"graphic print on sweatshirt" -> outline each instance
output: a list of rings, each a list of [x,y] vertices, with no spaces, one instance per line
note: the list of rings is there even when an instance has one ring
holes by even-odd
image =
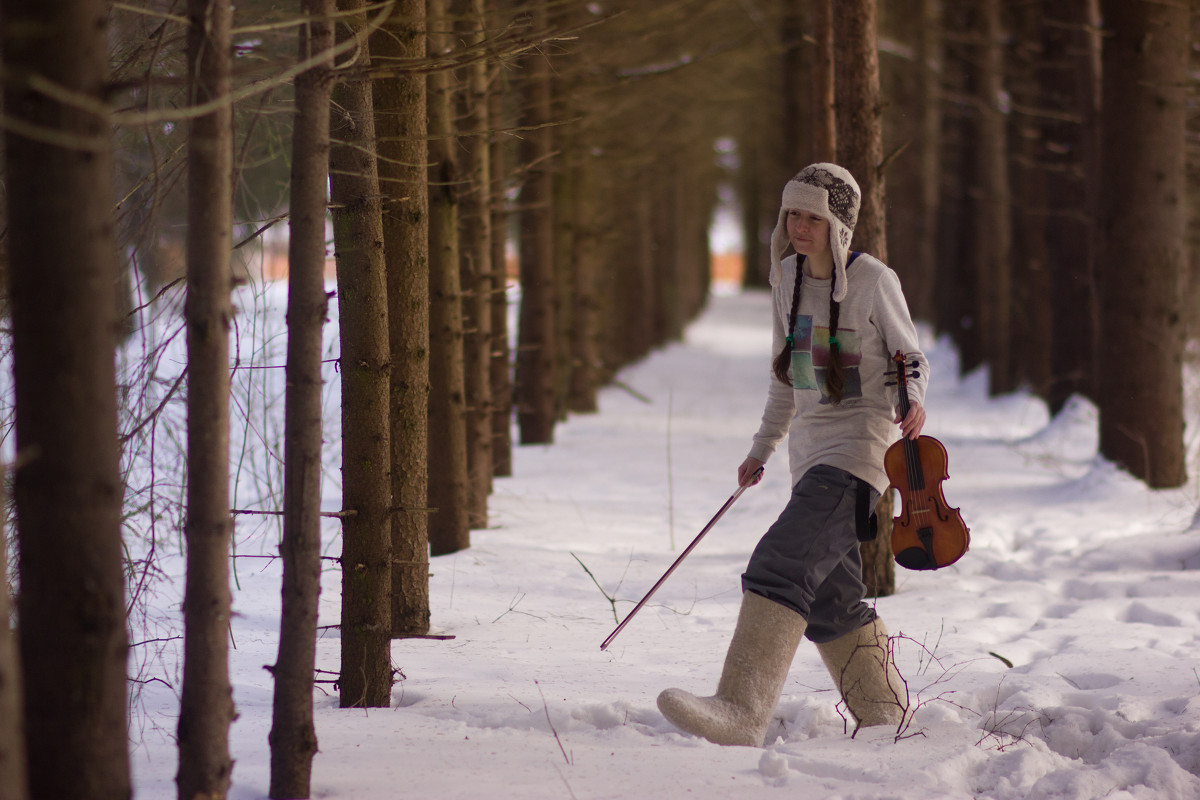
[[[794,389],[821,391],[821,404],[829,403],[826,387],[827,372],[829,361],[829,330],[827,326],[814,326],[812,315],[799,315],[793,333],[794,341],[791,364]],[[862,396],[860,368],[862,356],[860,339],[855,329],[838,329],[837,337],[841,353],[844,384],[843,399],[858,398]]]

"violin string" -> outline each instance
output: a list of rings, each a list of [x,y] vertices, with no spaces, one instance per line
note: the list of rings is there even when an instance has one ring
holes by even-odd
[[[911,439],[905,439],[904,447],[908,482],[910,491],[910,505],[912,513],[920,518],[929,512],[925,506],[923,497],[916,494],[924,490],[924,478],[920,462],[919,447],[918,443]],[[907,390],[907,372],[906,365],[901,358],[897,358],[897,382],[899,405],[902,418],[906,417],[910,408]]]

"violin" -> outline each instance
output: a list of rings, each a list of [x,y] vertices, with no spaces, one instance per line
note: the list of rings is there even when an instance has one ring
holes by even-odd
[[[885,454],[884,463],[885,473],[901,497],[901,513],[893,519],[892,549],[896,562],[907,569],[920,570],[933,570],[953,564],[969,549],[969,531],[958,509],[948,507],[942,491],[942,481],[948,479],[948,456],[944,445],[935,438],[922,435],[915,439],[903,438],[890,446]],[[898,350],[894,357],[901,419],[907,416],[910,406],[907,388],[908,370],[919,366],[916,360],[906,365],[904,354]]]

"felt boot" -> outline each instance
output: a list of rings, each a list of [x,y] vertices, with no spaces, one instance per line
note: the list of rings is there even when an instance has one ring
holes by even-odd
[[[722,745],[762,746],[774,708],[781,694],[793,657],[806,626],[804,618],[793,610],[752,592],[746,592],[743,598],[738,620],[715,696],[701,698],[678,689],[667,689],[658,696],[658,707],[667,719],[680,729]]]
[[[818,650],[858,727],[885,725],[900,726],[907,708],[907,690],[896,668],[890,653],[888,634],[881,620],[877,618],[873,622],[830,642],[818,644]]]

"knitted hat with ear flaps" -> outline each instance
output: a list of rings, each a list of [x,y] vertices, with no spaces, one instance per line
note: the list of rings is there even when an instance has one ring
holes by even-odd
[[[830,244],[834,265],[833,301],[842,302],[847,292],[846,266],[853,230],[856,224],[860,206],[861,191],[853,176],[842,167],[829,163],[818,163],[806,167],[787,183],[783,191],[781,208],[771,240],[771,267],[769,279],[772,286],[777,285],[782,276],[781,260],[789,244],[786,219],[788,210],[795,209],[811,212],[829,220]]]

